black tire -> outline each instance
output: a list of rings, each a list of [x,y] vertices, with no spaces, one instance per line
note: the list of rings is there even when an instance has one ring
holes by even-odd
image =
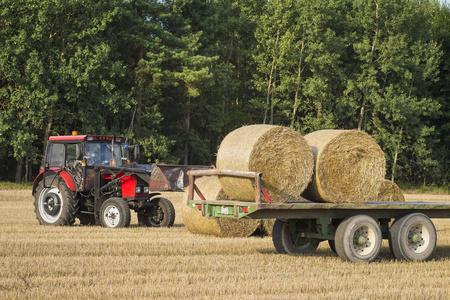
[[[368,263],[374,261],[378,255],[381,249],[382,235],[379,224],[371,217],[364,215],[356,215],[346,219],[337,227],[335,238],[335,245],[337,254],[344,260],[354,262],[366,262]]]
[[[94,214],[80,213],[76,215],[80,222],[80,225],[88,226],[91,225],[95,225],[95,218]]]
[[[175,210],[173,205],[168,199],[164,198],[156,198],[150,201],[150,202],[154,204],[154,209],[146,209],[143,213],[138,216],[139,222],[146,226],[151,227],[172,227],[174,223],[175,219]]]
[[[44,188],[44,181],[41,181],[35,191],[35,199],[34,204],[36,217],[41,225],[62,226],[72,225],[75,221],[75,216],[78,209],[78,200],[75,193],[68,188],[64,180],[58,176],[52,183],[51,187]]]
[[[289,223],[281,220],[277,219],[274,224],[273,228],[272,239],[274,245],[279,254],[284,254],[299,255],[306,254],[310,254],[314,253],[318,246],[320,242],[319,240],[303,238],[299,236],[295,237],[292,236],[289,230]]]
[[[129,227],[130,223],[131,217],[130,209],[127,202],[121,198],[110,198],[105,201],[102,205],[100,211],[100,222],[103,227],[114,228]]]
[[[437,238],[435,226],[428,216],[421,213],[411,213],[397,219],[392,225],[389,231],[389,245],[391,251],[397,259],[409,261],[425,261],[431,258],[435,250],[436,246]]]
[[[335,241],[333,240],[328,240],[328,242],[329,246],[333,253],[337,254],[336,250]]]

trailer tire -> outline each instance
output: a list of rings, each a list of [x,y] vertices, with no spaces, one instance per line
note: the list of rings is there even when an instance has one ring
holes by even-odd
[[[395,220],[389,231],[389,246],[396,259],[410,261],[425,261],[431,258],[435,250],[437,238],[435,226],[428,216],[421,213],[412,213],[403,216]]]
[[[100,209],[100,222],[103,227],[114,228],[129,227],[131,218],[130,209],[127,202],[123,198],[110,198],[103,202]]]
[[[160,197],[161,198],[156,198],[150,201],[150,202],[154,204],[155,209],[149,209],[145,210],[143,214],[139,215],[138,214],[139,222],[149,227],[172,227],[174,223],[175,219],[175,210],[173,205],[168,199]]]
[[[34,204],[36,217],[41,225],[61,226],[72,225],[75,221],[75,216],[78,209],[78,200],[75,193],[69,189],[64,180],[59,176],[53,180],[53,182],[49,188],[44,188],[44,179],[38,185],[35,192],[35,199]]]
[[[371,262],[376,259],[381,249],[382,235],[379,224],[371,217],[366,215],[357,215],[348,218],[341,222],[336,231],[335,238],[335,244],[337,253],[343,260],[354,262]]]
[[[279,254],[285,254],[295,255],[308,254],[313,254],[318,247],[320,242],[319,240],[302,238],[303,237],[293,237],[289,229],[289,223],[279,219],[277,219],[274,224],[273,228],[272,239],[274,245]]]

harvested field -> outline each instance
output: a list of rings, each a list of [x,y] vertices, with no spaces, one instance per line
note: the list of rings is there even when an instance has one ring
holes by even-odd
[[[308,256],[291,256],[277,254],[270,238],[221,238],[191,234],[183,225],[180,210],[184,202],[184,193],[168,193],[164,195],[174,203],[177,215],[174,228],[146,228],[137,226],[137,219],[134,213],[131,227],[116,230],[99,227],[85,227],[76,225],[71,227],[52,227],[40,226],[34,216],[31,190],[0,190],[0,287],[0,299],[95,299],[114,298],[141,299],[145,298],[162,299],[327,299],[449,299],[450,257],[450,219],[434,220],[438,232],[438,246],[433,260],[423,263],[407,263],[394,260],[385,241],[380,257],[372,264],[352,264],[343,261],[332,253],[326,243],[321,243],[316,254]],[[450,201],[450,195],[406,195],[406,200],[425,201]]]
[[[314,173],[312,180],[304,194],[307,199],[319,202],[344,203],[362,203],[368,201],[375,201],[384,178],[385,174],[385,157],[379,145],[367,134],[361,131],[353,130],[320,130],[304,136],[314,155],[315,162]]]
[[[312,153],[304,138],[298,133],[292,129],[280,126],[264,125],[252,125],[239,128],[228,134],[221,143],[217,155],[217,168],[234,170],[259,172],[263,173],[262,183],[268,194],[274,202],[287,202],[295,200],[306,188],[311,179],[314,163]],[[254,180],[224,176],[220,178],[224,191],[232,199],[244,201],[255,201]]]

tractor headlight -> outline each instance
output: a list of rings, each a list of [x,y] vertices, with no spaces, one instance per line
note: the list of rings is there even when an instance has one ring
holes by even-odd
[[[148,194],[149,192],[149,187],[147,186],[145,187],[143,187],[143,192],[144,194]]]
[[[141,187],[136,187],[135,190],[136,195],[137,194],[141,194]]]

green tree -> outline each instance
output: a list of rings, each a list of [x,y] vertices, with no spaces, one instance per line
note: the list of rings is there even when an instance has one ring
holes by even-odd
[[[75,126],[84,131],[113,132],[114,124],[109,117],[118,111],[129,106],[127,99],[123,99],[121,91],[117,90],[117,84],[124,75],[122,62],[112,60],[111,49],[107,41],[109,25],[117,13],[118,9],[114,0],[103,3],[94,3],[87,1],[25,1],[20,3],[4,0],[2,4],[1,49],[0,60],[2,117],[0,121],[0,144],[9,145],[13,150],[13,155],[18,163],[16,181],[20,180],[22,161],[38,163],[42,147],[49,134],[65,134]]]
[[[430,37],[430,17],[426,6],[413,1],[368,1],[353,1],[353,9],[349,16],[349,23],[353,26],[349,38],[353,46],[353,64],[349,64],[352,70],[345,93],[351,102],[359,103],[357,128],[370,132],[376,136],[386,154],[391,179],[395,180],[397,168],[403,169],[402,175],[406,176],[414,169],[406,163],[412,159],[424,169],[432,166],[435,162],[429,160],[431,136],[434,130],[429,121],[439,109],[439,104],[430,93],[431,87],[436,80],[441,53],[437,44]]]

